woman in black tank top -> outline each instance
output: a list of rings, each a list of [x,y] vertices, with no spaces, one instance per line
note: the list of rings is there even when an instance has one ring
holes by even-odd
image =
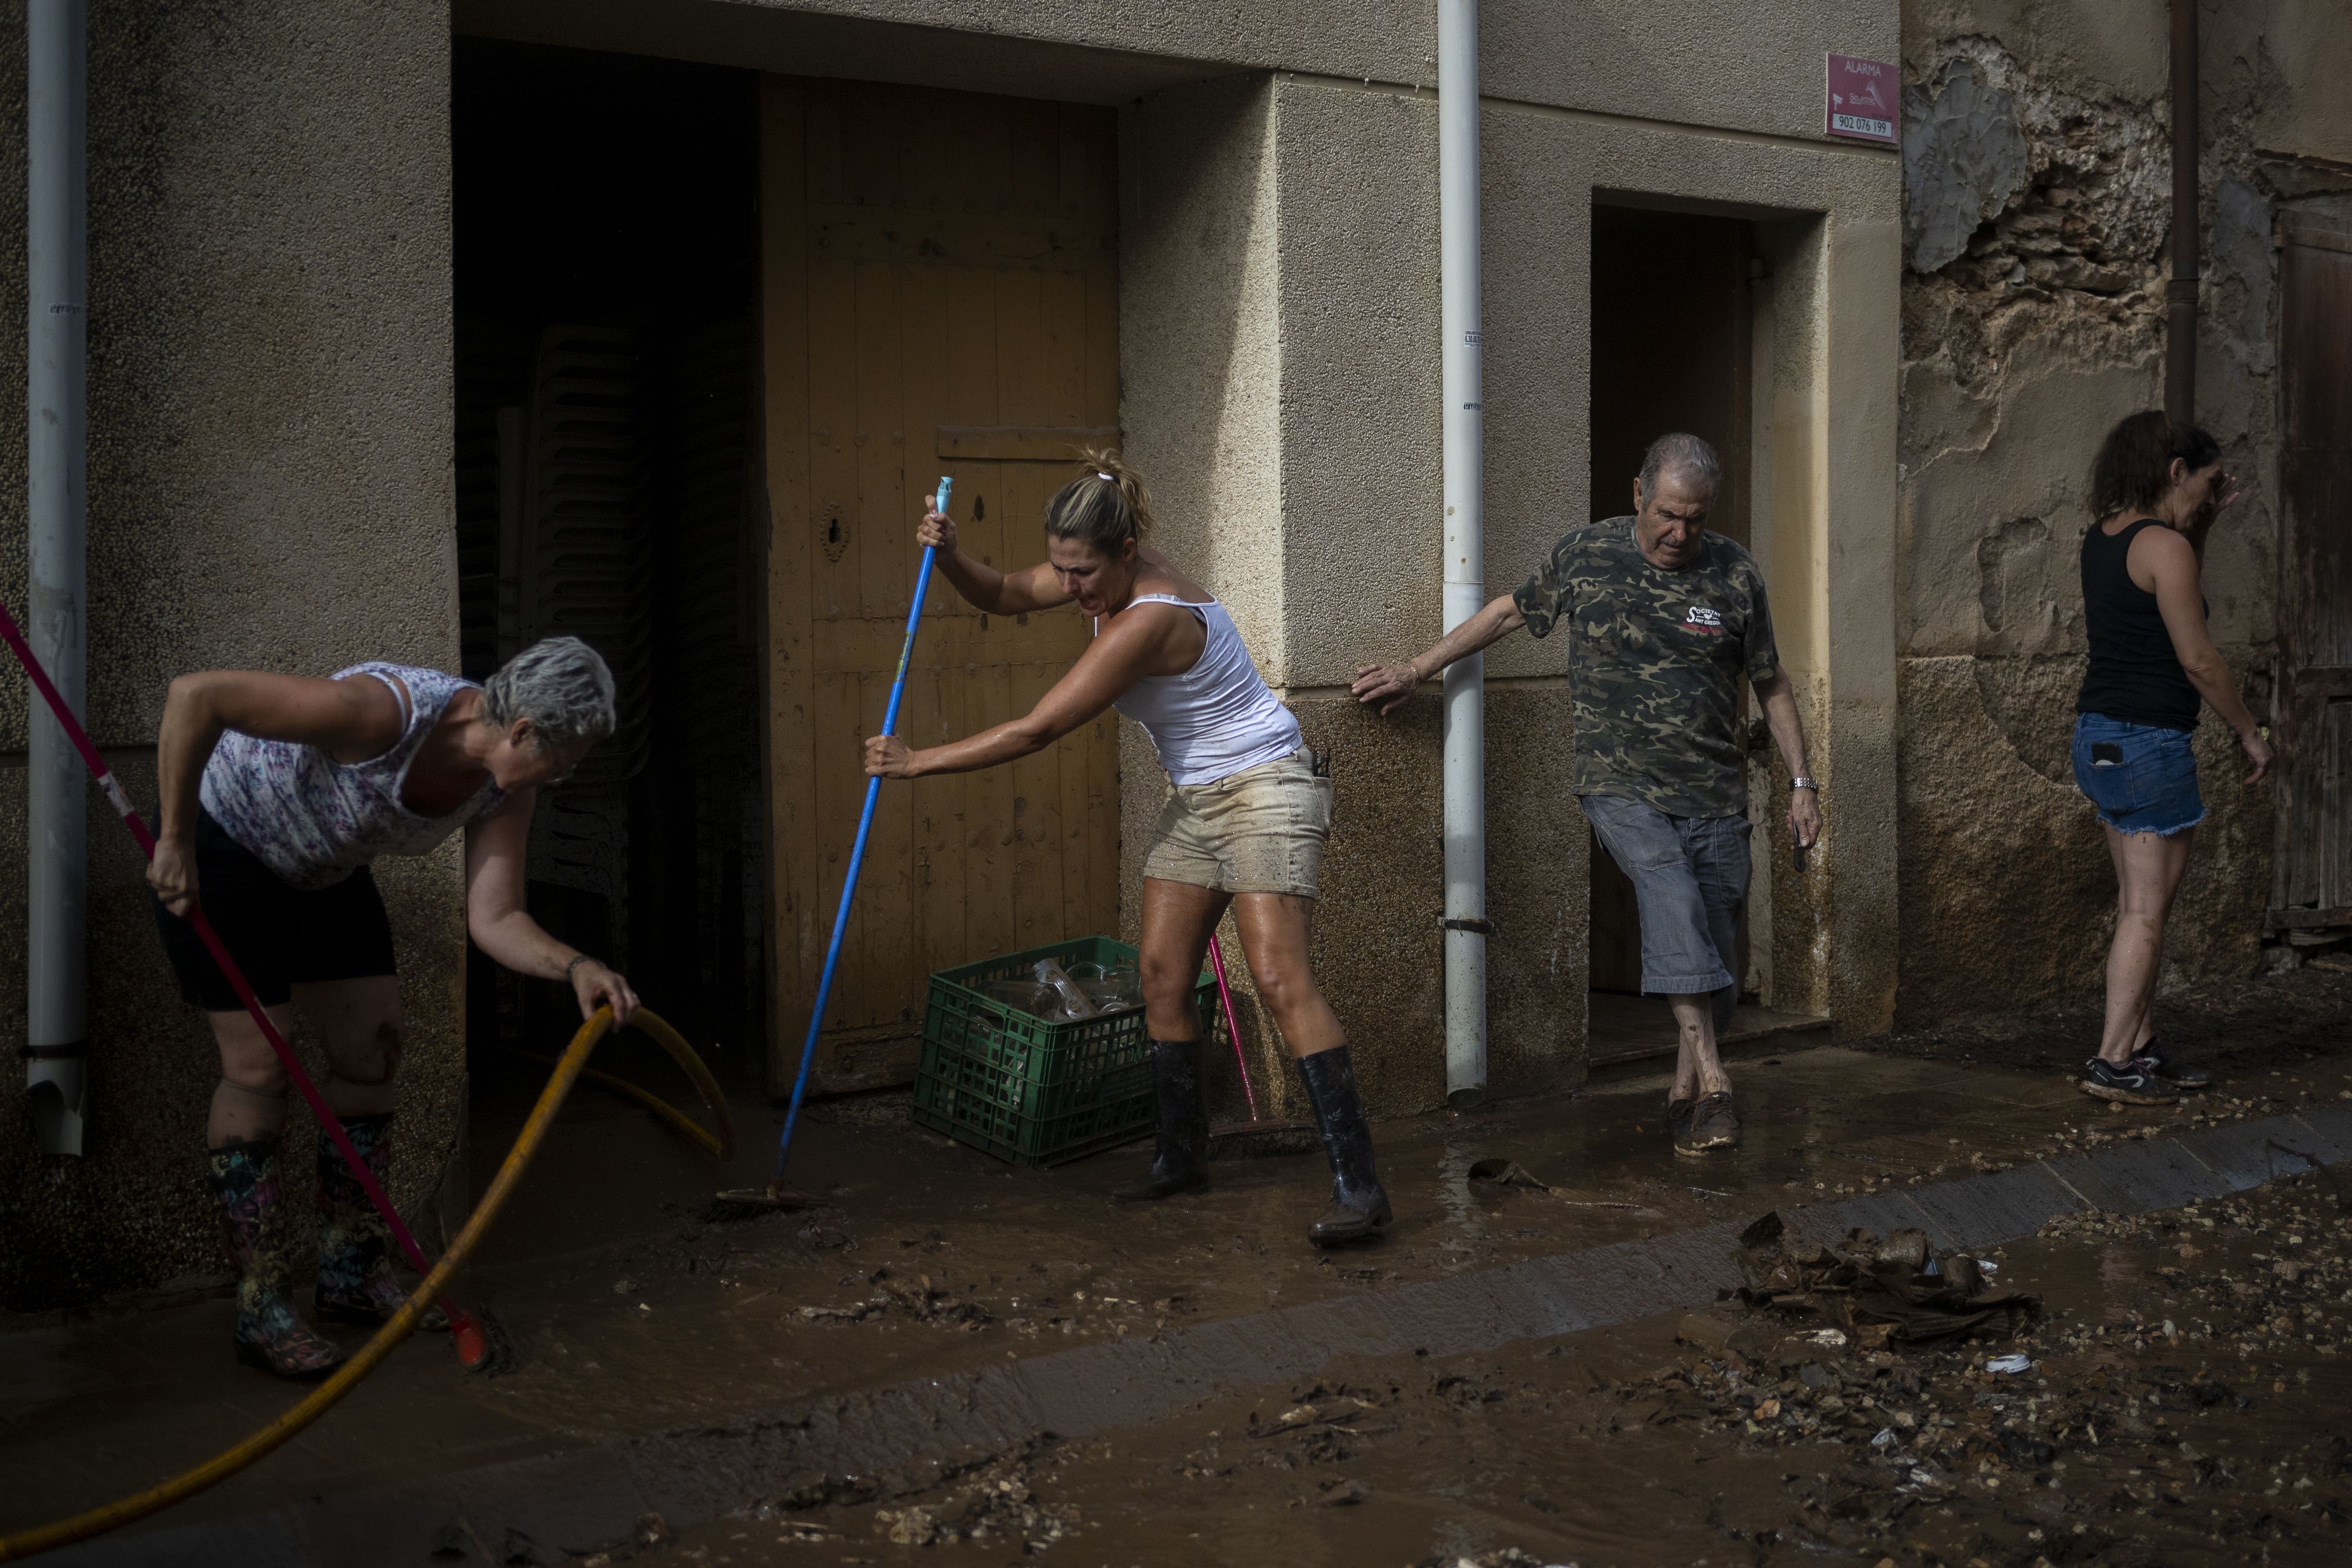
[[[2084,537],[2081,570],[2090,660],[2078,700],[2073,758],[2078,785],[2097,809],[2118,878],[2119,905],[2107,967],[2106,1008],[2100,1050],[2084,1067],[2081,1085],[2093,1095],[2126,1103],[2156,1103],[2177,1099],[2179,1087],[2206,1087],[2211,1075],[2168,1057],[2157,1039],[2151,1004],[2167,917],[2186,865],[2193,828],[2204,816],[2191,742],[2204,700],[2236,730],[2258,781],[2270,765],[2270,749],[2210,636],[2200,580],[2204,539],[2219,512],[2237,497],[2212,436],[2151,410],[2123,420],[2105,441],[2092,476],[2095,524]]]
[[[2156,517],[2139,517],[2111,534],[2105,522],[2085,532],[2080,566],[2091,662],[2077,703],[2077,714],[2100,716],[2125,723],[2189,733],[2196,728],[2201,701],[2168,630],[2156,594],[2134,582],[2128,568],[2133,542],[2143,531],[2169,526]]]

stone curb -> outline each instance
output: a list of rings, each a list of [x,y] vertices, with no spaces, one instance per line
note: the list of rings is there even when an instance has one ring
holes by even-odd
[[[1739,1225],[1722,1223],[1367,1293],[1049,1353],[981,1370],[809,1401],[713,1427],[623,1438],[394,1487],[314,1496],[278,1510],[105,1538],[47,1557],[61,1568],[123,1568],[152,1563],[247,1568],[338,1563],[448,1563],[433,1551],[457,1523],[500,1559],[525,1545],[551,1565],[572,1551],[626,1535],[641,1514],[656,1511],[675,1527],[692,1526],[754,1504],[810,1472],[867,1475],[967,1453],[1009,1449],[1040,1430],[1075,1438],[1161,1419],[1216,1392],[1310,1376],[1335,1355],[1471,1353],[1706,1304],[1739,1281],[1731,1260]],[[2030,1236],[2054,1217],[2095,1208],[2135,1215],[2245,1190],[2305,1168],[2301,1154],[2331,1165],[2352,1159],[2352,1105],[2337,1104],[1895,1191],[1811,1205],[1789,1213],[1792,1230],[1829,1242],[1853,1229],[1923,1228],[1942,1249],[1976,1249]]]

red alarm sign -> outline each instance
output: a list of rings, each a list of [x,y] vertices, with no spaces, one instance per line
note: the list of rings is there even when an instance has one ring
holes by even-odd
[[[1899,78],[1895,65],[1831,53],[1826,57],[1825,131],[1829,135],[1893,145],[1898,142]]]

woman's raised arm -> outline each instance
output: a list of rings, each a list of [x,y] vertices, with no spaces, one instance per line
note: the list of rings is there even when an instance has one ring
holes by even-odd
[[[1053,608],[1071,601],[1048,561],[1015,572],[1006,573],[960,550],[954,520],[934,509],[928,511],[917,532],[917,544],[936,549],[935,564],[967,601],[987,613],[1014,614]]]
[[[1165,659],[1168,637],[1189,621],[1189,612],[1142,605],[1115,617],[1061,680],[1024,716],[943,746],[916,750],[897,736],[873,737],[865,742],[866,772],[871,777],[911,778],[938,773],[975,771],[1034,754],[1096,717]]]

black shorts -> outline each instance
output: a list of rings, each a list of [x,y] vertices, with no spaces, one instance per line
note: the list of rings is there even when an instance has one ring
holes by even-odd
[[[363,866],[341,882],[314,892],[292,888],[205,812],[195,830],[195,857],[200,906],[265,1008],[288,1003],[292,984],[394,975],[395,962],[389,918],[370,871]],[[152,904],[160,935],[185,1000],[212,1012],[243,1011],[243,1004],[191,924],[167,911],[158,897]]]

